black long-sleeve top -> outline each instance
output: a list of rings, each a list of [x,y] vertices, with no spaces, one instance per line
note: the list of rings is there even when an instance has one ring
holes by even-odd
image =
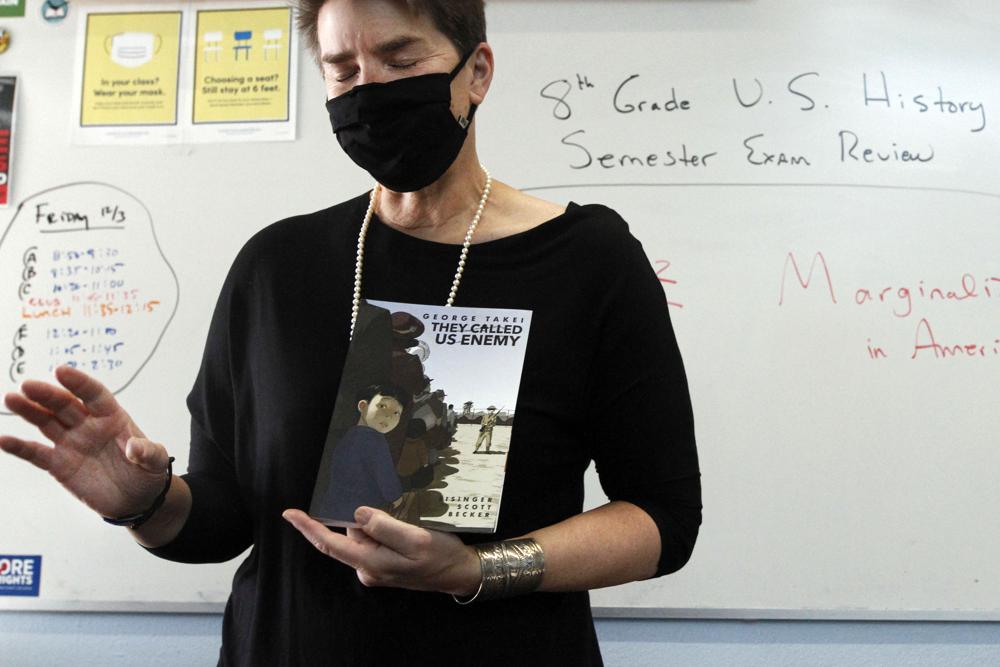
[[[285,508],[308,508],[347,349],[357,237],[368,200],[367,194],[319,212],[277,222],[251,237],[237,257],[219,295],[198,377],[187,400],[191,415],[191,450],[186,480],[193,494],[192,514],[172,543],[150,551],[164,558],[193,563],[226,561],[253,547],[236,574],[225,613],[220,665],[246,665],[491,664],[601,664],[587,593],[541,593],[460,607],[448,595],[362,586],[352,569],[321,554],[280,516]],[[659,528],[662,546],[657,575],[679,570],[690,557],[701,520],[700,481],[688,387],[661,287],[640,245],[618,214],[603,206],[570,204],[565,213],[531,230],[472,246],[455,305],[532,310],[532,317],[496,535],[459,534],[466,543],[512,538],[581,513],[584,471],[593,459],[607,497],[633,503],[648,513]],[[444,304],[461,247],[418,239],[379,223],[376,216],[367,234],[363,297],[400,302]]]

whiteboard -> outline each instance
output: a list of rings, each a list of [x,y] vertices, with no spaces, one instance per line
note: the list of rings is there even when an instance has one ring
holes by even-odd
[[[666,617],[1000,619],[1000,532],[993,508],[1000,506],[997,387],[1000,364],[1000,191],[995,176],[1000,166],[1000,52],[996,48],[1000,11],[990,2],[585,1],[520,2],[496,0],[488,5],[490,40],[497,53],[497,78],[478,116],[480,156],[498,178],[551,200],[607,203],[627,218],[663,282],[689,377],[703,474],[705,520],[692,562],[672,576],[591,593],[599,614]],[[12,24],[17,42],[1,64],[22,77],[14,182],[14,202],[64,184],[96,180],[124,191],[147,208],[162,254],[178,278],[176,313],[140,372],[118,396],[148,433],[171,446],[183,467],[188,424],[183,399],[194,377],[214,300],[230,262],[246,237],[274,220],[346,199],[368,188],[370,179],[347,161],[330,135],[318,75],[303,59],[297,142],[83,148],[68,144],[75,27],[48,25],[30,16]],[[0,608],[205,610],[222,608],[234,566],[183,566],[152,559],[37,472],[8,458],[0,459],[0,487],[6,510],[0,522],[0,553],[44,554],[42,597],[28,600],[0,597]],[[588,507],[605,502],[594,477],[588,479]],[[15,209],[0,213],[5,229]]]

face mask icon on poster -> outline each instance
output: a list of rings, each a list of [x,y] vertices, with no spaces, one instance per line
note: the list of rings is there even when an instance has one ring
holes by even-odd
[[[159,52],[162,45],[162,38],[158,35],[142,32],[124,32],[108,37],[105,41],[105,49],[115,63],[124,67],[137,68],[150,62],[155,54]]]
[[[410,192],[422,189],[439,179],[456,159],[464,143],[476,106],[472,103],[467,117],[454,118],[451,111],[451,82],[467,62],[474,51],[468,53],[450,73],[435,73],[408,77],[384,83],[361,84],[326,102],[332,127],[341,146],[351,159],[385,187],[397,192]]]
[[[42,4],[41,12],[44,19],[50,22],[59,22],[66,18],[69,9],[68,0],[45,0]]]

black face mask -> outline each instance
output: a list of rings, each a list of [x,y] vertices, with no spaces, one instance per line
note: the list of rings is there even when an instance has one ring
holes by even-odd
[[[333,130],[341,146],[353,161],[372,175],[377,181],[393,191],[410,192],[424,188],[439,179],[456,159],[464,143],[476,106],[471,104],[468,118],[455,119],[450,109],[451,95],[450,83],[467,62],[471,52],[449,73],[436,73],[404,78],[385,83],[362,84],[326,102]]]

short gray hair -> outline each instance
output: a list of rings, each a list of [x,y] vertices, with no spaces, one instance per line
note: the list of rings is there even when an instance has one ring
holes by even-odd
[[[435,27],[451,41],[460,55],[464,56],[470,52],[480,43],[486,40],[485,0],[394,0],[406,5],[409,11],[416,15],[426,15],[430,17]],[[315,58],[319,63],[318,13],[327,0],[296,0],[297,10],[297,26],[307,46]]]

